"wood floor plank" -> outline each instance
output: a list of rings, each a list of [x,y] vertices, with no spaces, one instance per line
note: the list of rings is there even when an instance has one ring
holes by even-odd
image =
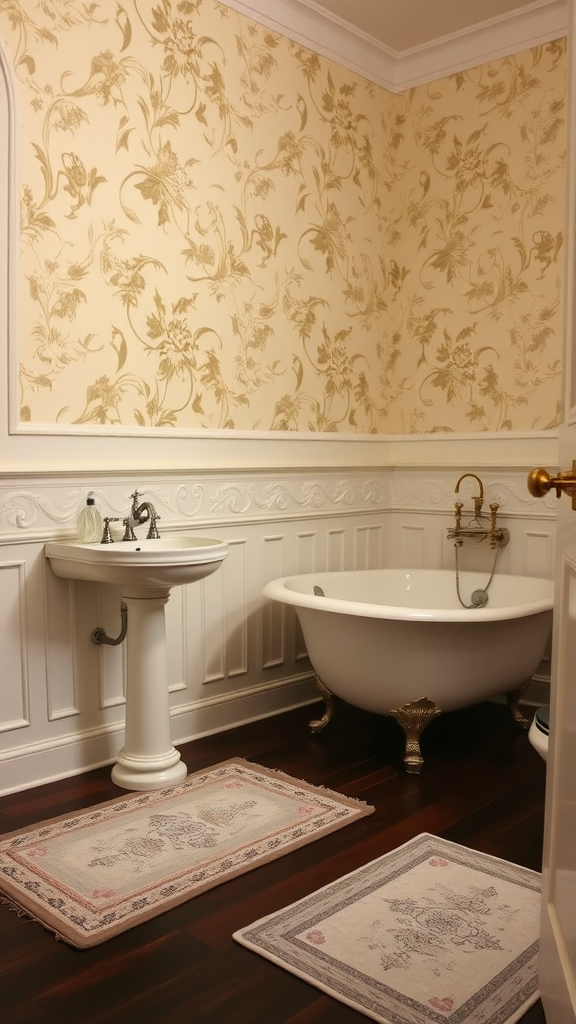
[[[307,722],[318,714],[318,705],[306,707],[182,745],[182,756],[192,772],[236,755],[371,804],[374,813],[332,834],[220,886],[91,950],[79,951],[55,940],[47,930],[0,905],[0,924],[3,946],[0,970],[2,1024],[77,1024],[195,1023],[206,1024],[361,1024],[366,1018],[234,942],[233,931],[304,896],[425,831],[539,870],[542,850],[545,765],[528,743],[526,733],[516,730],[505,705],[485,704],[439,717],[422,736],[425,763],[421,776],[406,775],[402,766],[403,738],[396,722],[339,703],[331,724],[319,735],[311,735]],[[123,794],[110,781],[109,767],[5,797],[0,801],[0,834],[63,814],[70,814]],[[522,1024],[546,1024],[539,1003],[526,1016]]]

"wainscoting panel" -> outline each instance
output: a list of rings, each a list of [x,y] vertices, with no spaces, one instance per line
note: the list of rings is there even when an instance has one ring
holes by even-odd
[[[98,689],[100,696],[100,709],[125,706],[126,658],[126,644],[115,646],[103,644],[97,646]],[[99,585],[93,586],[69,581],[73,596],[77,590],[79,602],[85,610],[92,591],[96,598],[96,616],[92,623],[94,627],[102,627],[110,638],[117,638],[120,634],[122,626],[121,613],[121,593],[118,587]],[[87,647],[81,657],[85,672],[92,659],[87,652],[94,653]],[[82,630],[79,635],[78,647],[87,643],[86,630]],[[57,581],[65,585],[68,581]],[[58,578],[52,575],[54,580]]]
[[[166,607],[169,682],[173,740],[177,743],[317,699],[314,676],[294,608],[262,599],[262,585],[278,576],[317,571],[390,567],[454,567],[454,546],[446,537],[454,516],[454,482],[462,468],[423,469],[326,468],[309,475],[303,470],[195,473],[186,478],[159,471],[135,480],[101,472],[89,478],[106,515],[121,512],[136,486],[160,506],[163,536],[184,531],[221,538],[229,544],[229,557],[211,577],[186,587],[175,588]],[[54,475],[30,479],[10,493],[0,480],[0,505],[11,512],[0,521],[0,642],[2,646],[2,698],[0,706],[0,793],[16,790],[113,761],[123,743],[125,646],[94,645],[90,634],[99,625],[113,638],[120,633],[120,588],[56,578],[44,556],[45,541],[74,536],[70,478]],[[483,473],[487,501],[500,501],[499,522],[510,530],[510,544],[499,555],[496,571],[549,577],[553,574],[555,507],[552,501],[537,502],[526,495],[524,471],[510,469]],[[486,541],[473,541],[459,552],[467,567],[489,572],[494,554]],[[74,480],[74,494],[89,490],[88,481]],[[544,662],[537,679],[545,689],[547,668]],[[464,487],[462,496],[465,504],[471,495]],[[20,504],[27,514],[17,515]]]
[[[426,566],[428,563],[428,559],[426,550],[428,537],[430,532],[424,525],[412,525],[402,524],[401,529],[400,563],[403,568],[414,568]]]
[[[171,592],[165,613],[169,692],[172,694],[179,693],[178,702],[182,699],[182,693],[187,691],[189,686],[188,663],[188,646],[190,633],[185,627],[188,617],[189,603],[193,593],[190,588],[182,587],[175,587]],[[196,627],[196,633],[203,637],[203,629]]]
[[[47,712],[48,722],[79,713],[75,684],[76,674],[74,667],[75,594],[73,581],[58,580],[58,587],[62,600],[57,602],[50,599],[46,602],[44,618],[46,625],[46,639],[45,648],[47,683]],[[66,606],[66,614],[61,614],[62,606]]]
[[[318,555],[317,542],[318,536],[315,531],[298,531],[296,540],[295,574],[304,574],[318,571]],[[307,660],[307,650],[300,624],[293,611],[295,636],[294,641],[295,661]]]
[[[229,554],[218,576],[225,587],[224,603],[227,628],[227,635],[223,630],[221,636],[222,650],[226,649],[227,676],[231,678],[246,676],[249,670],[248,659],[248,641],[249,619],[248,586],[249,543],[246,537],[229,539]]]
[[[307,531],[298,531],[296,538],[296,574],[305,574],[319,570],[317,558],[317,532],[309,530]]]
[[[530,575],[542,577],[550,577],[553,572],[553,562],[554,540],[552,529],[541,530],[526,529],[524,536],[524,568],[522,575]]]
[[[345,543],[346,539],[344,529],[331,529],[328,531],[327,544],[327,548],[326,571],[338,571],[345,569],[346,559],[346,547]]]
[[[4,613],[0,626],[0,650],[2,654],[2,677],[10,681],[11,685],[7,687],[3,684],[0,716],[0,731],[5,732],[30,726],[29,678],[27,660],[27,627],[25,576],[25,563],[21,561],[11,561],[7,560],[0,563],[0,601]]]
[[[354,568],[360,570],[373,568],[382,566],[383,540],[383,529],[382,525],[370,526],[363,525],[355,528]]]
[[[261,615],[262,625],[261,633],[262,639],[262,657],[261,666],[263,670],[283,664],[285,657],[285,627],[286,611],[284,606],[276,602],[266,602],[262,607]],[[284,576],[286,536],[276,536],[264,538],[262,563],[263,569],[262,586],[269,580]]]
[[[202,617],[199,623],[201,636],[204,642],[204,654],[203,661],[204,669],[202,685],[210,684],[224,679],[226,674],[226,633],[230,626],[226,606],[227,579],[235,574],[230,572],[230,566],[227,561],[213,574],[203,580],[201,585],[202,601]],[[240,586],[242,582],[242,573],[237,578]],[[237,668],[233,675],[239,675],[242,670]]]

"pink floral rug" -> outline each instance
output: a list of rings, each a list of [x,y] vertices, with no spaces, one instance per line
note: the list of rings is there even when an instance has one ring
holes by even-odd
[[[406,844],[282,910],[234,933],[237,941],[381,1024],[514,1024],[538,998],[538,945],[541,874],[423,833]]]
[[[240,759],[233,759],[188,776],[183,783],[162,791],[130,794],[70,817],[59,817],[8,835],[0,841],[0,901],[43,924],[66,942],[81,948],[96,945],[223,882],[288,853],[373,812],[372,806]]]

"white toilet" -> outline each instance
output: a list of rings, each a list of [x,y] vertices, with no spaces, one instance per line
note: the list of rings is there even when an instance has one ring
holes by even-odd
[[[547,758],[549,731],[549,706],[543,706],[537,710],[529,730],[528,737],[532,745],[546,762]]]

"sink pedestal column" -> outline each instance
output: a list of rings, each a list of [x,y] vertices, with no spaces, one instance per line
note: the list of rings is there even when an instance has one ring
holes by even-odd
[[[169,590],[162,589],[144,594],[142,590],[121,595],[127,609],[127,665],[125,742],[112,772],[112,781],[117,785],[128,790],[145,791],[167,788],[180,782],[187,776],[187,768],[180,758],[180,754],[172,744],[171,733],[166,643],[165,606],[169,598]]]

